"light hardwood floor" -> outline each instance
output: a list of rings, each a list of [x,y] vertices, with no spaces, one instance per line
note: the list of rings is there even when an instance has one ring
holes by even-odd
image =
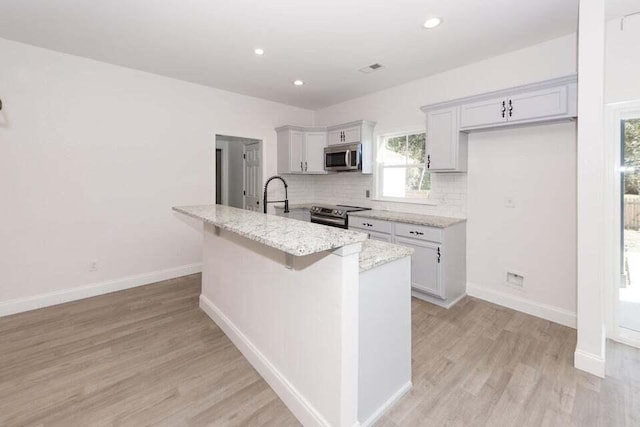
[[[0,318],[0,426],[28,426],[145,425],[294,426],[299,423],[220,330],[198,307],[200,276],[196,275],[12,316]],[[413,304],[413,389],[379,422],[377,426],[640,426],[640,352],[609,341],[607,377],[604,381],[574,369],[571,364],[577,334],[571,329],[468,297],[450,311],[414,299]]]

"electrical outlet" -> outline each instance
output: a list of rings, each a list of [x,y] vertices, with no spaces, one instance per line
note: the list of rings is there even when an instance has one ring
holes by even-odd
[[[366,198],[370,198],[370,190],[367,189],[365,192],[365,194]]]
[[[506,273],[506,283],[507,285],[519,288],[524,288],[524,276],[523,274],[507,270]]]
[[[92,260],[89,265],[89,270],[90,272],[94,272],[98,270],[98,261],[96,260]]]
[[[504,206],[508,208],[514,208],[516,207],[516,203],[514,198],[510,196],[506,196],[504,200]]]

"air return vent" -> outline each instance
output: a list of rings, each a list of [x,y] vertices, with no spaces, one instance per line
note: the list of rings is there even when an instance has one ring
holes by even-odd
[[[385,67],[377,62],[366,67],[359,69],[360,72],[365,73],[371,73],[375,71],[377,71]]]

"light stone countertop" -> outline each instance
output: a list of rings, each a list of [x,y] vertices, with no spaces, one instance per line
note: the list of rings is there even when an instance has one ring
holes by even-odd
[[[366,211],[359,211],[348,214],[351,217],[368,218],[403,223],[441,228],[445,228],[466,221],[465,219],[426,215],[422,214],[406,213],[390,211],[376,210],[368,210]]]
[[[338,248],[367,240],[367,234],[287,218],[273,215],[269,215],[221,205],[201,205],[197,206],[189,206],[173,207],[173,210],[221,228],[295,256],[303,256]]]
[[[359,269],[361,273],[372,269],[393,261],[409,256],[413,253],[414,249],[407,247],[370,239],[363,242],[359,260]]]

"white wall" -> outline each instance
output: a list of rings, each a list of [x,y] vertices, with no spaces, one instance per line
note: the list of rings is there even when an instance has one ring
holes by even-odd
[[[433,181],[438,206],[419,206],[403,204],[379,203],[376,207],[454,216],[468,216],[468,278],[477,294],[495,301],[527,309],[569,324],[574,324],[576,288],[575,257],[575,176],[575,124],[566,123],[552,126],[536,126],[513,130],[471,134],[469,144],[469,174],[453,174],[444,180],[438,175]],[[424,128],[424,116],[419,106],[571,74],[577,71],[576,35],[569,35],[518,51],[489,59],[316,111],[314,121],[315,125],[330,125],[361,119],[377,121],[376,134]],[[502,284],[505,267],[524,269],[526,288],[524,292],[512,289]],[[353,195],[361,194],[373,183],[363,178],[351,184]],[[515,209],[504,208],[505,195],[515,195],[520,205]],[[516,194],[515,182],[529,190],[526,194]],[[462,206],[448,206],[447,202],[458,200]],[[540,227],[545,225],[547,229],[542,233]],[[487,229],[496,233],[489,236]],[[521,156],[524,150],[529,158]]]
[[[310,111],[183,82],[0,39],[0,93],[4,106],[0,114],[0,192],[3,207],[0,211],[0,270],[3,276],[0,291],[0,314],[10,312],[16,299],[63,291],[78,287],[199,263],[201,259],[201,236],[170,210],[172,205],[214,203],[214,133],[264,139],[265,176],[276,171],[276,126],[287,124],[310,125],[313,118]],[[91,260],[98,260],[98,272],[88,272]],[[22,301],[24,309],[32,303]]]
[[[634,16],[625,19],[624,31],[621,31],[619,19],[612,20],[607,23],[606,34],[606,103],[620,102],[640,99],[640,57],[638,45],[640,38],[640,16]]]

